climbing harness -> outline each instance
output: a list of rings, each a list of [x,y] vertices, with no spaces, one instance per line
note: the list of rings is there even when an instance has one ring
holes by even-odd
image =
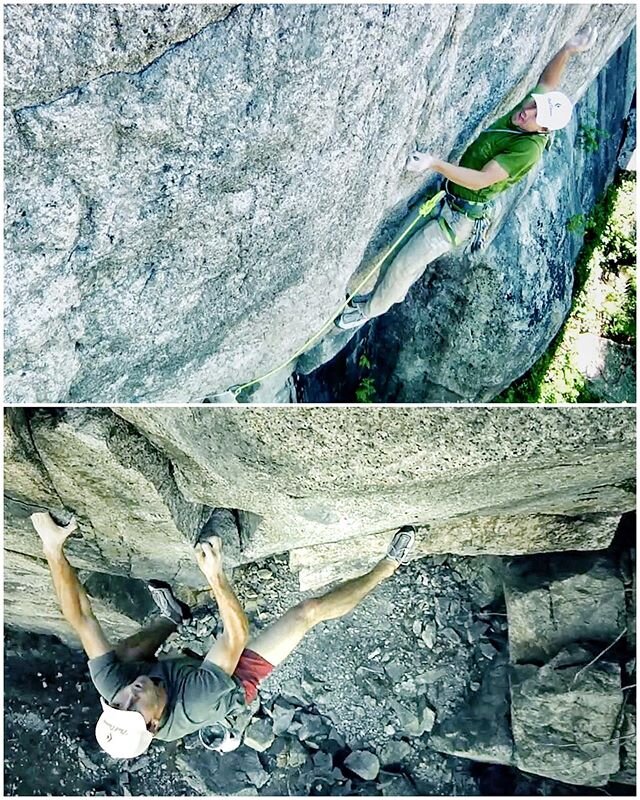
[[[493,203],[470,201],[460,198],[452,193],[449,189],[449,180],[444,181],[445,201],[441,206],[436,216],[440,229],[453,247],[457,247],[460,243],[456,236],[452,221],[451,212],[456,212],[472,219],[474,223],[467,248],[472,253],[479,251],[484,245],[492,218]]]
[[[422,220],[430,216],[446,195],[445,190],[439,190],[438,192],[419,206],[416,217],[401,233],[392,243],[389,248],[360,282],[347,298],[332,314],[318,331],[305,341],[300,348],[284,362],[260,376],[246,383],[231,386],[226,390],[210,396],[209,400],[215,402],[215,398],[232,396],[234,403],[240,393],[250,387],[264,381],[279,372],[300,356],[313,344],[333,325],[334,321],[380,268],[383,264],[398,248],[413,231]],[[225,399],[218,402],[226,402]]]
[[[467,248],[470,253],[475,253],[480,251],[486,242],[487,235],[492,221],[493,202],[479,202],[466,200],[455,195],[449,191],[448,180],[445,183],[445,189],[447,193],[446,200],[447,204],[453,211],[461,213],[474,221]],[[454,244],[457,244],[454,237]]]

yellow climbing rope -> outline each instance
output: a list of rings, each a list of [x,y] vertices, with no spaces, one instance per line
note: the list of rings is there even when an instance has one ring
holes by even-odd
[[[232,393],[236,397],[244,390],[267,379],[283,369],[294,360],[300,356],[326,332],[345,308],[389,257],[409,235],[417,225],[421,219],[430,215],[447,192],[441,190],[427,200],[419,207],[417,216],[407,227],[392,243],[384,255],[378,259],[372,268],[347,298],[332,314],[318,331],[314,334],[284,362],[260,376],[244,384],[231,386],[227,391]]]

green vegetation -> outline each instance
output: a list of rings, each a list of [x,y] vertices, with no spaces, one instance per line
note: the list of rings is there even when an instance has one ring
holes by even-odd
[[[371,403],[375,401],[376,390],[374,378],[367,375],[363,375],[355,392],[356,401],[360,403]],[[364,352],[360,357],[358,363],[359,367],[364,370],[370,370],[371,363]]]
[[[571,217],[567,221],[566,226],[568,231],[572,233],[578,233],[583,234],[586,229],[588,222],[587,216],[586,218],[584,214],[579,213]]]
[[[594,114],[585,121],[580,124],[577,136],[577,144],[586,152],[595,152],[599,149],[601,142],[609,138],[610,134],[605,130],[598,128],[596,124],[597,120]]]
[[[590,390],[584,377],[577,367],[577,345],[579,334],[590,333],[635,347],[636,335],[636,291],[635,174],[621,172],[589,216],[579,214],[567,220],[567,229],[575,233],[584,233],[584,244],[577,260],[571,309],[567,320],[547,351],[526,374],[496,398],[494,402],[513,403],[550,403],[595,402],[599,400]]]

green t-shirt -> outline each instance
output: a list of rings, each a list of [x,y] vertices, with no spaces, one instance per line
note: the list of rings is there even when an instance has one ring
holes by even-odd
[[[480,170],[490,161],[495,160],[510,176],[506,179],[476,192],[449,181],[448,187],[451,192],[460,198],[476,202],[487,202],[522,179],[541,157],[548,141],[548,134],[525,134],[511,122],[512,115],[531,99],[531,92],[516,107],[493,123],[470,144],[460,160],[460,166]],[[548,91],[544,86],[538,85],[531,91],[541,93]],[[514,131],[514,133],[501,131]]]
[[[108,703],[112,702],[118,691],[141,675],[158,678],[163,681],[168,697],[167,707],[155,738],[165,741],[173,741],[212,723],[221,721],[244,705],[245,695],[241,685],[214,664],[185,657],[180,657],[154,662],[120,662],[113,650],[88,662],[91,678],[98,691]]]

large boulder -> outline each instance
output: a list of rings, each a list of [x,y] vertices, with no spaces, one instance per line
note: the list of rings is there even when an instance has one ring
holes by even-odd
[[[589,656],[574,648],[562,651],[542,668],[532,664],[511,666],[511,712],[516,764],[522,770],[576,785],[603,786],[620,768],[620,745],[618,734],[623,699],[619,665],[602,658],[587,667]]]
[[[115,7],[94,5],[13,6],[5,6],[6,87],[5,142],[6,236],[5,240],[6,398],[12,402],[197,400],[253,378],[288,360],[323,324],[344,296],[344,289],[386,227],[403,218],[409,200],[425,188],[423,179],[402,170],[413,145],[455,157],[485,124],[519,100],[560,45],[588,19],[601,25],[598,48],[571,64],[566,89],[579,99],[634,27],[634,7],[627,5],[282,5]],[[561,136],[548,170],[549,180],[535,189],[512,217],[523,224],[509,227],[486,261],[469,272],[465,260],[441,266],[450,276],[447,286],[386,319],[403,341],[409,328],[416,349],[395,356],[408,395],[427,397],[407,379],[419,356],[428,362],[427,379],[462,397],[486,395],[520,372],[548,342],[567,308],[574,244],[566,244],[565,218],[598,188],[566,190],[582,166],[575,162],[560,170],[568,151]],[[598,116],[615,125],[629,94],[624,54],[613,80],[619,102],[598,105]],[[539,237],[562,254],[562,267],[548,264],[539,247]],[[286,397],[276,386],[271,397]]]
[[[546,662],[570,644],[589,641],[600,645],[603,649],[614,643],[625,631],[626,617],[624,586],[619,572],[609,558],[588,554],[570,553],[553,557],[525,558],[513,563],[505,581],[505,596],[509,621],[509,641],[511,660],[515,663]]]

